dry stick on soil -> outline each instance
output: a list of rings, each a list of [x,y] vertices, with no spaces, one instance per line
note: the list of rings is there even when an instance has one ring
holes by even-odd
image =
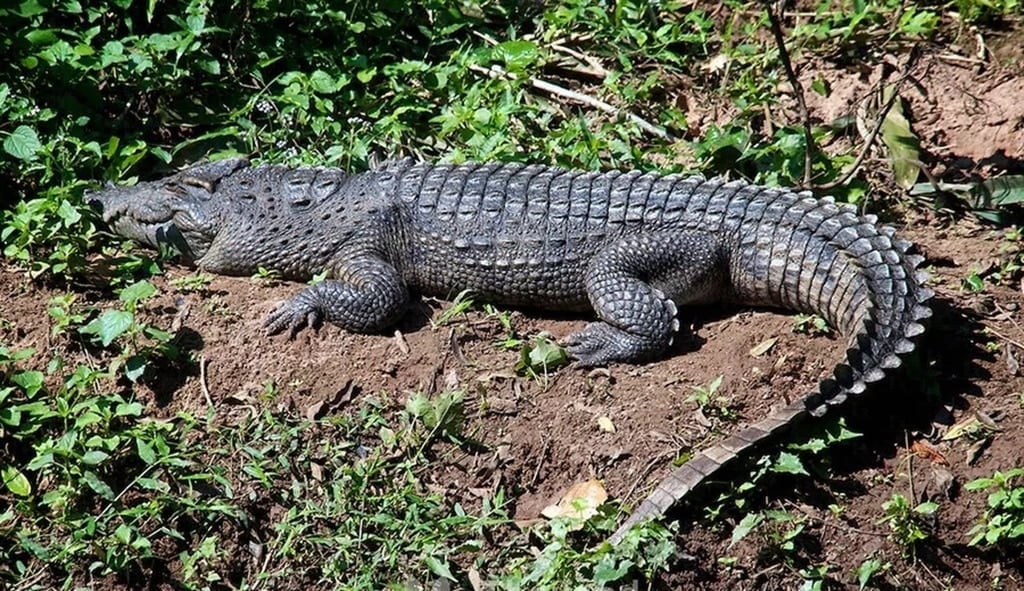
[[[779,15],[783,12],[783,2],[779,3],[778,14],[769,1],[766,8],[772,32],[776,42],[787,78],[794,91],[800,112],[806,145],[805,154],[804,188],[809,189],[829,190],[845,184],[856,174],[879,133],[889,112],[899,97],[898,90],[903,81],[909,76],[909,72],[919,55],[918,46],[914,46],[900,76],[895,82],[892,94],[879,112],[876,124],[867,138],[861,151],[854,162],[840,178],[832,182],[821,185],[812,185],[812,159],[816,147],[813,137],[809,112],[806,105],[803,88],[796,75],[786,48]]]
[[[917,504],[914,481],[913,464],[914,456],[916,455],[913,451],[909,442],[909,434],[906,430],[904,433],[905,437],[905,448],[909,454],[907,457],[907,466],[909,486],[910,501],[913,506]]]
[[[1011,338],[1000,332],[994,329],[989,326],[985,326],[984,330],[988,332],[997,337],[1002,339],[1008,343],[1011,344],[1024,351],[1024,344]]]
[[[608,70],[603,67],[597,59],[589,55],[559,43],[553,43],[549,46],[554,50],[563,53],[577,59],[581,62],[586,63],[589,68],[588,70],[583,70],[577,69],[572,71],[601,79],[605,79],[609,74]]]
[[[666,140],[672,141],[677,139],[664,128],[653,124],[634,114],[623,111],[610,104],[579,92],[568,89],[535,77],[528,78],[530,85],[539,90],[564,98],[576,101],[617,117],[623,117],[631,121],[648,133]],[[508,72],[497,65],[486,68],[476,65],[469,65],[470,70],[488,75],[493,78],[504,77],[510,79],[516,79],[515,75]]]
[[[212,409],[214,406],[207,383],[206,372],[206,367],[207,361],[205,356],[200,356],[200,384],[202,392],[209,408]]]
[[[793,89],[797,102],[804,131],[805,145],[805,164],[803,187],[809,189],[812,183],[812,173],[813,155],[816,148],[813,136],[809,112],[807,108],[802,85],[796,75],[787,50],[779,16],[784,10],[784,2],[778,2],[778,14],[772,4],[768,2],[766,8],[772,33],[779,51],[779,56],[788,80]]]
[[[1024,335],[1024,330],[1007,310],[998,304],[998,302],[994,302],[994,305],[997,311],[1001,314],[1020,332]],[[1014,343],[1019,347],[1022,346],[1018,343]]]
[[[541,453],[531,479],[526,487],[532,488],[539,478],[540,472],[545,461],[548,453],[550,442],[550,437],[545,437],[543,443]]]

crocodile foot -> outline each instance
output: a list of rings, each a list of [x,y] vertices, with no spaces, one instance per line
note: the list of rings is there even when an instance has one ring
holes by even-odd
[[[305,327],[318,328],[323,323],[324,315],[317,303],[306,294],[309,292],[302,292],[294,297],[284,302],[266,318],[263,325],[269,335],[274,335],[288,329],[289,338],[293,338]]]
[[[616,361],[637,362],[657,357],[671,344],[671,334],[667,335],[667,340],[642,336],[625,331],[603,322],[592,322],[581,331],[567,337],[564,342],[570,354],[581,367],[601,366]]]

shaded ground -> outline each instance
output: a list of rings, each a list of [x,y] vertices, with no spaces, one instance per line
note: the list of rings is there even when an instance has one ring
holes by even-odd
[[[486,446],[477,453],[457,453],[440,460],[425,479],[453,501],[476,503],[481,493],[503,487],[513,492],[517,519],[533,520],[570,485],[594,477],[602,479],[610,494],[632,505],[669,470],[680,450],[704,444],[766,413],[770,407],[811,390],[841,355],[841,341],[827,336],[795,333],[793,317],[762,310],[701,310],[688,317],[692,336],[681,338],[667,359],[641,366],[616,365],[605,371],[560,370],[546,382],[513,377],[517,354],[491,344],[504,335],[498,321],[477,310],[435,329],[428,320],[447,304],[421,301],[398,328],[402,336],[354,336],[334,327],[302,332],[294,341],[263,336],[261,319],[297,288],[242,278],[216,277],[204,293],[180,293],[167,282],[192,271],[174,266],[154,282],[163,291],[150,311],[157,326],[181,325],[182,344],[205,360],[205,385],[198,375],[168,375],[139,392],[153,416],[231,408],[274,379],[288,403],[304,409],[352,387],[355,396],[373,393],[437,392],[454,385],[467,391],[471,433]],[[971,272],[996,270],[1006,256],[1003,234],[960,214],[938,213],[911,203],[888,215],[931,261],[936,314],[918,366],[874,388],[869,398],[849,406],[849,427],[864,436],[832,453],[831,480],[775,477],[749,498],[753,508],[778,507],[810,519],[792,558],[765,555],[770,541],[757,534],[730,548],[731,523],[744,514],[726,511],[724,520],[709,526],[701,510],[721,488],[699,495],[679,511],[682,555],[665,588],[795,588],[799,567],[828,563],[836,580],[853,583],[853,570],[874,555],[891,564],[884,578],[890,586],[921,589],[1019,588],[1024,582],[1020,559],[967,548],[968,534],[984,509],[984,495],[963,492],[964,482],[1020,465],[1024,440],[1024,380],[1013,360],[1024,356],[1020,280],[971,293],[960,284]],[[937,168],[985,175],[1020,168],[1024,152],[1024,77],[1003,51],[1013,54],[1012,39],[992,44],[997,64],[978,72],[972,63],[935,53],[923,57],[905,93],[915,127]],[[10,347],[47,349],[46,295],[26,286],[21,276],[5,269],[0,275],[4,317],[17,321],[0,332]],[[880,506],[895,492],[940,502],[931,541],[910,561],[889,537]],[[804,66],[805,77],[823,75],[837,91],[826,101],[810,93],[813,116],[826,122],[846,113],[878,82],[879,74],[846,66]],[[559,337],[579,329],[586,320],[516,310],[512,315],[516,331],[529,336],[545,330]],[[721,392],[738,415],[734,422],[702,413],[686,398],[719,375],[725,375]],[[999,425],[980,447],[973,438],[941,439],[948,427],[977,414]],[[910,452],[908,444],[930,441],[936,453],[925,458]],[[770,338],[779,339],[765,354],[755,357],[750,350]],[[610,417],[616,432],[600,430],[599,417]],[[741,480],[746,472],[740,466],[727,474]]]

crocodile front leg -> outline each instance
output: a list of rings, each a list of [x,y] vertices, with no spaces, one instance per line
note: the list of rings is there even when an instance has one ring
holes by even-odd
[[[324,281],[309,287],[285,302],[267,317],[264,326],[270,334],[277,334],[287,328],[292,337],[306,326],[316,327],[326,320],[352,332],[376,332],[395,322],[402,314],[408,300],[408,293],[405,285],[397,271],[390,263],[372,256],[363,256],[346,261],[333,272],[334,279]]]
[[[601,322],[592,323],[567,339],[568,351],[584,366],[602,365],[615,361],[637,362],[659,356],[670,345],[678,328],[677,305],[699,302],[721,292],[726,282],[727,271],[723,251],[718,240],[710,234],[698,231],[678,230],[626,237],[604,248],[596,255],[588,269],[586,283],[589,299]]]

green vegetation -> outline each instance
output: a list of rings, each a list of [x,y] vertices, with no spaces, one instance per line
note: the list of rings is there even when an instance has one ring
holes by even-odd
[[[1010,549],[1019,547],[1024,534],[1024,486],[1015,485],[1015,480],[1024,475],[1024,468],[1014,468],[1005,472],[997,471],[990,477],[977,479],[967,483],[964,488],[969,491],[990,491],[987,497],[987,508],[980,522],[969,532],[971,545],[1002,546]]]
[[[585,168],[696,169],[775,184],[826,186],[840,200],[864,205],[872,173],[855,166],[855,150],[835,148],[856,123],[845,119],[810,126],[810,135],[778,105],[785,77],[762,4],[732,0],[719,7],[675,0],[569,0],[550,2],[432,0],[330,3],[97,0],[93,2],[22,0],[1,6],[0,119],[0,233],[4,262],[24,271],[26,284],[65,290],[48,302],[47,350],[22,348],[17,314],[1,309],[0,377],[0,588],[137,587],[149,582],[182,589],[248,589],[288,584],[342,589],[403,588],[444,579],[463,589],[481,582],[496,589],[587,589],[648,581],[675,564],[674,531],[656,523],[640,527],[614,548],[602,542],[614,528],[619,507],[608,502],[586,519],[562,517],[522,530],[511,520],[511,504],[522,483],[503,482],[476,496],[434,487],[429,470],[458,454],[500,444],[466,431],[473,414],[470,392],[362,392],[352,404],[295,409],[286,402],[298,387],[272,375],[255,393],[242,384],[214,406],[207,393],[190,413],[153,395],[158,386],[206,378],[193,341],[155,306],[161,261],[101,232],[82,196],[101,181],[127,182],[155,177],[198,159],[245,155],[262,162],[329,165],[360,171],[380,159],[408,155],[446,160],[519,160]],[[858,0],[844,3],[823,2],[797,24],[787,20],[787,50],[797,56],[840,55],[849,60],[875,60],[880,49],[897,50],[938,35],[950,6],[960,13],[956,28],[1015,17],[1022,9],[1017,1],[971,0],[923,4],[886,0]],[[823,435],[755,462],[754,473],[707,507],[713,523],[736,516],[735,542],[757,531],[761,560],[784,563],[806,589],[822,588],[836,569],[810,560],[801,547],[812,522],[793,512],[765,509],[751,498],[770,476],[804,478],[827,468],[826,448],[852,436],[839,422]],[[488,321],[498,323],[495,347],[521,352],[508,371],[548,385],[550,373],[568,360],[548,336],[518,333],[509,314],[484,305]],[[1020,537],[1019,471],[1013,470],[967,485],[990,491],[988,510],[971,543],[1007,544]],[[940,188],[983,213],[1021,201],[1019,179]],[[897,495],[884,508],[897,543],[911,548],[926,535],[923,510]],[[968,277],[968,290],[1021,279],[1020,231],[1007,231],[1005,260],[990,275]],[[695,392],[691,401],[720,420],[737,418],[717,380]],[[697,121],[684,105],[680,87],[695,91],[684,100],[727,105],[721,121]],[[462,293],[434,325],[459,324],[474,301]],[[872,558],[853,574],[862,588],[880,578],[890,564]],[[198,273],[171,282],[179,292],[207,292],[211,278]],[[536,85],[549,81],[609,106],[599,108]],[[917,171],[885,141],[886,154],[903,176]],[[896,120],[888,131],[895,144],[914,147]],[[795,330],[824,332],[819,318],[799,318]],[[828,81],[816,78],[807,91],[829,95]],[[272,283],[277,274],[262,268],[254,277]]]
[[[929,518],[935,514],[940,506],[934,502],[922,502],[915,506],[903,495],[899,493],[894,493],[891,498],[881,505],[885,515],[879,522],[889,524],[892,539],[903,548],[907,554],[914,555],[922,542],[929,539],[930,523]]]

